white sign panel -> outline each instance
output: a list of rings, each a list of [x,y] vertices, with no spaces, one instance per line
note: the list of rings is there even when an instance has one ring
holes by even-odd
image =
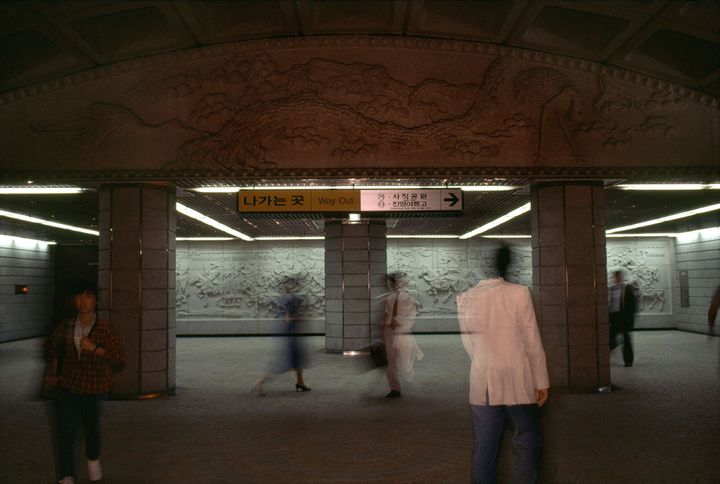
[[[420,211],[463,211],[463,206],[462,190],[456,189],[437,190],[429,189],[420,189],[416,190],[361,190],[361,212]]]

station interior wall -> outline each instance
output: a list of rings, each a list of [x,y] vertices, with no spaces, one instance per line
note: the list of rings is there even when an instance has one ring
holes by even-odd
[[[278,295],[280,281],[287,277],[294,277],[307,301],[305,333],[324,333],[324,254],[322,241],[218,242],[177,242],[176,323],[178,335],[221,334],[272,334],[280,331],[273,303]],[[677,238],[635,238],[607,239],[607,272],[622,269],[630,281],[637,281],[641,298],[641,310],[636,320],[636,329],[674,328],[701,333],[708,333],[707,312],[712,295],[720,283],[720,235],[710,236],[695,235]],[[418,300],[419,310],[415,332],[457,331],[455,296],[481,279],[492,275],[492,255],[499,241],[479,238],[465,241],[453,239],[388,239],[387,264],[389,272],[405,272],[409,289]],[[58,305],[53,300],[58,270],[66,272],[57,256],[66,257],[67,252],[44,244],[26,244],[0,239],[0,342],[45,335],[56,319]],[[531,252],[528,238],[510,241],[515,265],[507,279],[523,284],[531,284]],[[28,285],[29,294],[15,294],[15,285]],[[687,287],[681,287],[681,271],[687,276]]]

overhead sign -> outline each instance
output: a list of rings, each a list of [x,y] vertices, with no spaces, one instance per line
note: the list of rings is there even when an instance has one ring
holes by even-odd
[[[463,211],[463,205],[462,190],[458,189],[419,189],[415,190],[361,190],[361,212],[386,212],[401,211],[414,212],[437,211]]]
[[[238,193],[238,211],[244,213],[283,213],[294,212],[299,213],[326,212],[413,212],[462,211],[463,207],[462,191],[458,189],[378,190],[335,190],[331,189],[313,190],[284,190],[243,190]]]
[[[238,196],[238,211],[252,213],[315,212],[361,212],[360,190],[251,190],[249,191],[239,191]]]

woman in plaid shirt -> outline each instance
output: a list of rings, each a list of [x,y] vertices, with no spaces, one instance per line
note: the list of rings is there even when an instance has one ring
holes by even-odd
[[[61,484],[74,483],[76,478],[74,455],[76,436],[76,417],[80,417],[84,428],[88,463],[88,475],[91,481],[103,479],[100,463],[100,418],[102,405],[112,384],[112,373],[124,367],[124,356],[121,340],[108,321],[98,320],[95,312],[97,291],[93,284],[82,282],[73,289],[74,303],[77,313],[76,317],[65,320],[58,324],[48,340],[47,355],[49,360],[57,360],[59,352],[63,355],[58,370],[56,404],[58,420],[59,456]]]

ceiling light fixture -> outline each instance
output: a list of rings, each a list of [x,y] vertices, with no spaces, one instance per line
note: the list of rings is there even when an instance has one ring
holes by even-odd
[[[253,238],[231,228],[184,205],[176,201],[176,210],[182,214],[206,224],[221,231],[243,240],[250,241],[254,240]]]
[[[85,189],[76,187],[0,187],[0,194],[7,195],[23,195],[60,194],[78,194],[86,191]]]
[[[610,234],[618,232],[622,232],[633,229],[657,224],[665,222],[688,217],[713,211],[720,209],[720,203],[702,207],[695,209],[646,221],[626,226],[619,227],[606,231],[606,234]]]
[[[440,185],[342,185],[335,186],[321,185],[289,186],[285,185],[283,186],[260,186],[240,187],[236,186],[206,187],[195,187],[188,190],[203,193],[225,193],[232,194],[240,191],[259,190],[332,190],[336,189],[349,190],[407,190],[430,189],[460,189],[464,191],[485,191],[489,192],[502,191],[510,191],[518,189],[518,186],[489,185],[476,185],[464,186],[454,185],[450,186]]]
[[[92,235],[99,236],[99,232],[94,230],[78,227],[29,216],[3,210],[0,210],[0,216],[11,218],[17,220],[44,225],[56,228],[89,234]]]
[[[673,233],[645,233],[623,234],[614,234],[606,233],[606,238],[639,238],[656,237],[654,238],[661,237],[668,237],[672,238],[677,236],[679,234]]]
[[[176,237],[175,241],[225,241],[236,240],[231,237]]]
[[[456,235],[387,235],[386,237],[389,239],[456,239],[459,237]]]
[[[531,235],[483,235],[480,237],[484,238],[501,239],[526,239],[531,238]]]
[[[56,245],[56,242],[52,241],[45,241],[14,236],[2,234],[0,234],[0,246],[10,246],[18,244],[24,246],[45,245]]]
[[[530,201],[524,205],[486,224],[460,236],[459,239],[467,239],[488,231],[504,223],[530,211],[531,207]]]
[[[700,184],[621,184],[614,187],[624,190],[646,190],[644,191],[653,190],[665,191],[676,190],[704,190],[702,189],[712,188],[712,185]]]
[[[278,236],[276,237],[256,237],[255,240],[258,241],[289,241],[310,240],[323,240],[326,238],[323,236]]]

